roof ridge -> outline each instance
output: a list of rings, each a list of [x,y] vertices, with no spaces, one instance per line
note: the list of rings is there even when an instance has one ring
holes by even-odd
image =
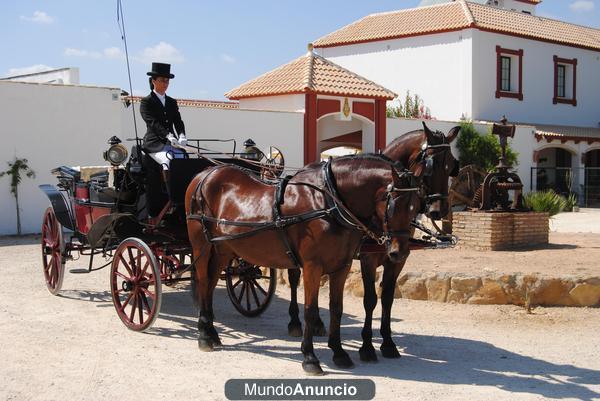
[[[327,64],[331,65],[349,74],[355,78],[362,80],[374,85],[379,88],[389,93],[394,95],[394,98],[399,96],[396,93],[375,82],[370,80],[365,77],[360,75],[345,68],[319,55],[313,53],[313,56],[323,61]]]
[[[365,17],[364,17],[359,20],[355,21],[356,22],[368,17],[400,13],[405,12],[412,11],[416,9],[424,9],[440,7],[449,7],[454,4],[454,1],[450,1],[450,2],[435,4],[424,6],[394,10],[370,14]],[[459,0],[457,1],[461,1],[463,0]]]
[[[475,25],[475,20],[473,15],[466,1],[462,0],[459,0],[460,3],[462,7],[468,22],[468,25],[471,26]]]
[[[306,57],[308,58],[306,67],[307,71],[305,71],[305,77],[304,81],[305,89],[312,91],[314,90],[313,74],[314,66],[314,56],[313,47],[312,43],[309,43],[307,52]]]

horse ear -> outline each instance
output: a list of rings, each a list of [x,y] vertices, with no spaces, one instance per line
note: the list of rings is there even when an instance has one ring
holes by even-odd
[[[457,138],[461,128],[460,126],[455,126],[450,130],[446,136],[447,143],[451,143],[452,142]]]
[[[427,137],[427,142],[431,144],[432,143],[434,142],[434,133],[429,129],[424,121],[422,121],[424,131]]]

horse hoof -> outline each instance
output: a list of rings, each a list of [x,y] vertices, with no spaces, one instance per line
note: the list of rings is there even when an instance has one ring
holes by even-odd
[[[322,337],[327,335],[327,330],[323,322],[322,321],[318,323],[317,324],[317,325],[313,327],[313,336],[315,336]]]
[[[383,357],[393,359],[400,358],[401,356],[397,349],[395,345],[391,345],[393,346],[383,347],[382,345],[381,349],[382,355]]]
[[[297,325],[289,324],[288,327],[288,335],[292,337],[302,337],[303,335],[302,327],[301,325]]]
[[[334,354],[333,361],[334,363],[337,367],[346,369],[353,368],[354,364],[348,354],[343,354],[336,356]]]
[[[212,340],[210,339],[198,339],[198,346],[201,351],[208,352],[214,351],[214,344]]]
[[[359,352],[360,360],[364,362],[377,362],[378,360],[375,350],[373,347],[368,348],[362,347],[359,350]]]
[[[314,376],[319,376],[324,375],[324,373],[318,362],[303,362],[302,365],[304,371],[307,375]]]

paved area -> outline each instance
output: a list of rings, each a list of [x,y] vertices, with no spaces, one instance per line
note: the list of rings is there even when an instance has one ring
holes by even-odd
[[[552,232],[575,233],[600,233],[600,209],[587,209],[583,208],[578,212],[561,213],[550,219],[550,228]]]

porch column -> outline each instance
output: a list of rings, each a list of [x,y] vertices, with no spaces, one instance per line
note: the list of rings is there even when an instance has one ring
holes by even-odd
[[[387,141],[386,132],[386,99],[376,99],[375,102],[375,151],[383,150],[386,146],[386,139]]]
[[[317,161],[317,99],[317,95],[313,93],[307,93],[305,96],[304,130],[304,165]]]

